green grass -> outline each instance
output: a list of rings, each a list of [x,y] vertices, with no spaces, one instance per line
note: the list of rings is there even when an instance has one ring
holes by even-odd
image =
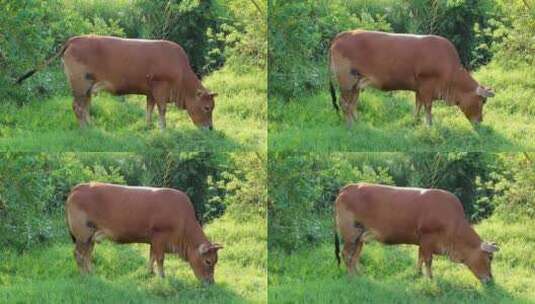
[[[270,98],[269,111],[269,139],[268,145],[270,150],[335,151],[518,151],[535,150],[535,102],[535,82],[532,68],[505,69],[494,63],[475,73],[475,78],[482,83],[495,88],[496,96],[489,100],[484,110],[484,122],[479,129],[475,130],[457,107],[450,107],[441,102],[436,102],[433,108],[434,126],[427,127],[423,118],[417,123],[414,117],[414,92],[397,92],[389,93],[367,88],[361,93],[358,112],[359,118],[351,129],[347,128],[345,122],[337,116],[331,104],[331,98],[327,91],[309,97],[297,97],[289,102],[285,102],[276,97]]]
[[[167,129],[161,132],[157,126],[157,110],[153,115],[153,126],[149,130],[146,126],[145,115],[145,96],[128,96],[125,101],[104,93],[93,98],[91,110],[92,125],[84,130],[80,129],[71,107],[72,96],[56,96],[49,99],[32,101],[19,108],[12,102],[0,102],[0,150],[7,151],[139,151],[148,149],[161,148],[183,151],[247,151],[264,149],[267,139],[266,75],[264,71],[254,70],[244,73],[234,72],[230,69],[223,69],[212,74],[203,81],[206,87],[219,94],[213,116],[215,131],[211,132],[199,130],[194,126],[186,112],[179,110],[173,105],[169,105],[167,115]]]
[[[330,242],[311,248],[303,249],[292,254],[286,254],[276,250],[270,250],[269,259],[269,302],[276,303],[435,303],[535,303],[535,268],[535,228],[533,222],[521,222],[511,223],[496,219],[492,219],[475,226],[482,238],[497,241],[501,249],[495,256],[493,264],[494,286],[484,287],[479,282],[464,265],[454,263],[443,257],[435,257],[433,262],[434,280],[429,280],[416,274],[417,246],[385,246],[375,242],[364,245],[361,261],[361,273],[353,278],[348,277],[344,266],[337,268],[334,253],[334,245]]]
[[[266,242],[267,244],[266,220],[256,217],[249,217],[247,221],[238,221],[229,216],[225,216],[208,225],[205,230],[210,239],[222,243],[225,247],[220,253],[215,275],[216,284],[205,288],[198,282],[188,264],[173,255],[166,255],[165,265],[166,275],[164,279],[149,274],[147,269],[149,245],[118,245],[108,242],[96,245],[94,259],[94,273],[87,276],[81,276],[78,271],[72,254],[73,246],[66,234],[63,240],[46,246],[31,250],[21,255],[5,250],[0,253],[0,303],[265,303],[267,298],[267,281],[266,277],[267,257]]]

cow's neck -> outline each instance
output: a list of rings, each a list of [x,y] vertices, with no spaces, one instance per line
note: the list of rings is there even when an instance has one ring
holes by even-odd
[[[188,226],[191,227],[178,239],[178,243],[176,247],[177,248],[176,253],[178,253],[183,260],[189,261],[191,256],[197,252],[201,244],[209,242],[204,233],[200,225],[196,222]]]
[[[451,104],[458,104],[461,99],[461,95],[467,92],[475,91],[478,85],[478,84],[472,77],[468,71],[462,67],[458,67],[453,74],[448,84],[442,93],[442,99]]]
[[[187,109],[189,103],[194,102],[196,99],[197,92],[201,89],[203,89],[202,83],[198,78],[192,70],[187,76],[183,78],[182,89],[183,95],[182,93],[181,99],[179,103],[181,109]]]
[[[470,255],[474,252],[474,249],[480,248],[482,240],[472,227],[470,226],[468,222],[460,224],[452,240],[453,247],[450,256],[454,260],[459,261],[459,262],[468,260]]]

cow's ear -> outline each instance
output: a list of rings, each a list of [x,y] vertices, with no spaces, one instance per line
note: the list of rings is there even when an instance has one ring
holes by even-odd
[[[200,245],[198,249],[200,255],[203,255],[210,252],[217,252],[218,250],[223,248],[223,246],[218,244],[212,244],[204,243]]]
[[[215,243],[211,245],[213,246],[211,247],[212,249],[217,251],[217,250],[225,248],[221,245],[216,243]]]
[[[482,87],[484,86],[478,86],[476,89],[476,94],[485,98],[494,97],[495,95],[495,93],[491,90],[493,89]]]
[[[218,93],[209,93],[209,96],[213,98],[218,96]]]
[[[486,252],[491,253],[499,251],[499,248],[496,243],[494,243],[482,242],[480,247],[481,249],[482,250]]]

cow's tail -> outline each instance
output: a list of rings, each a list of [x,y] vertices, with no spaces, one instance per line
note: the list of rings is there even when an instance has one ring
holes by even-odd
[[[335,255],[337,262],[338,266],[339,266],[341,262],[340,255],[340,242],[338,234],[338,230],[336,218],[336,206],[334,209],[333,215],[334,223],[333,227],[334,227],[333,231],[334,235],[334,239]]]
[[[339,107],[337,101],[336,92],[333,81],[332,68],[332,56],[331,49],[329,46],[328,59],[328,65],[329,85],[330,93],[332,100],[332,104],[338,115],[339,112]]]
[[[37,72],[45,68],[52,62],[58,58],[63,55],[63,54],[70,44],[71,40],[72,42],[72,37],[63,45],[59,52],[54,55],[48,59],[44,62],[40,64],[33,69],[28,71],[23,75],[17,79],[16,84],[19,85],[26,79],[30,77]]]
[[[73,233],[72,232],[70,223],[68,215],[69,213],[68,208],[69,210],[69,206],[71,199],[72,194],[76,188],[76,187],[72,189],[65,203],[64,214],[66,223],[68,228],[69,234],[73,243],[76,243],[76,239]]]

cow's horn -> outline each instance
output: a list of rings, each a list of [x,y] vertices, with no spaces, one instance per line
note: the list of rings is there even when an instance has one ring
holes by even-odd
[[[478,86],[476,90],[476,94],[485,98],[492,97],[496,96],[495,95],[494,92],[490,89],[480,86]]]
[[[210,249],[211,244],[204,243],[200,245],[198,249],[199,250],[199,254],[202,255],[206,254]]]
[[[499,251],[499,247],[494,243],[481,242],[481,250],[485,251],[486,252],[491,253]]]

